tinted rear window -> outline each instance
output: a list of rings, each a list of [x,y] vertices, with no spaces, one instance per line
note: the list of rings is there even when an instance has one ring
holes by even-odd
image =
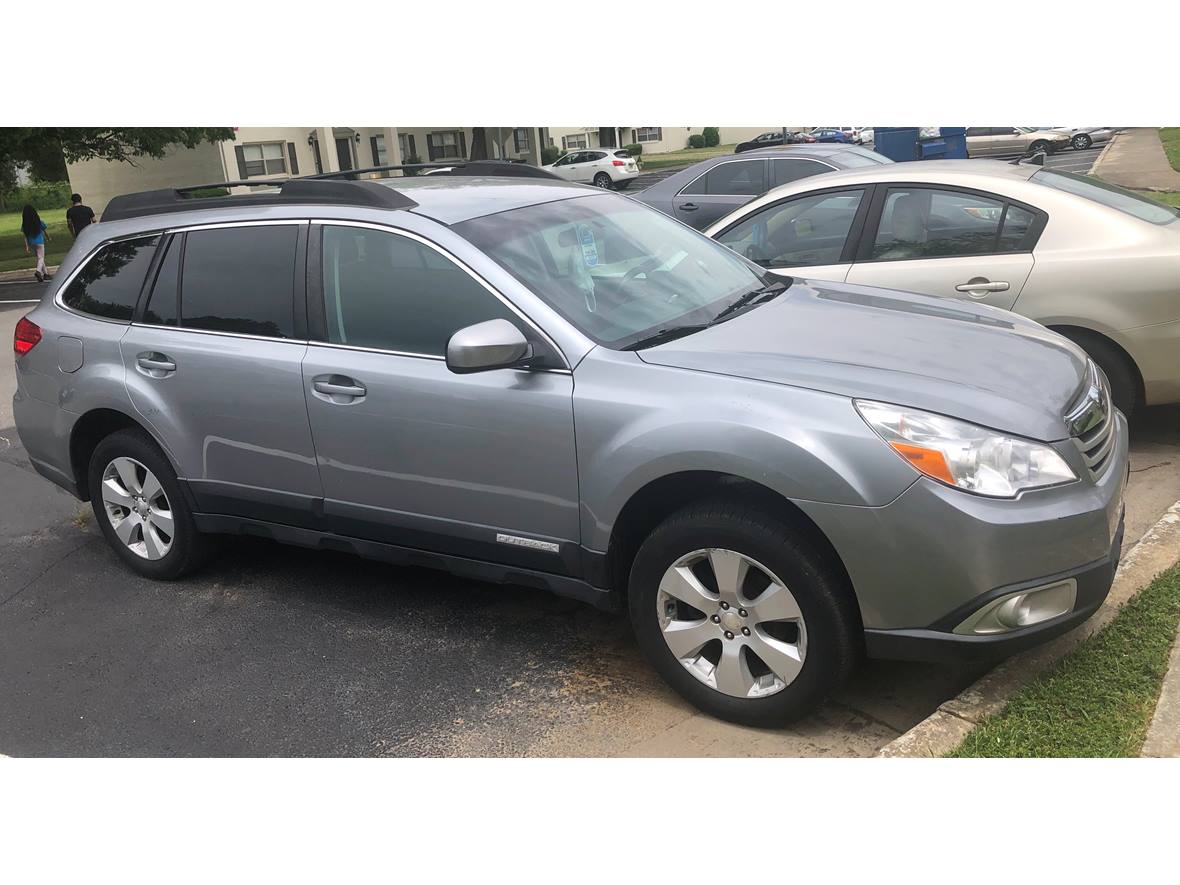
[[[92,257],[70,283],[61,297],[64,304],[74,310],[100,317],[117,320],[130,320],[150,264],[158,238],[154,235],[111,243],[104,246]]]
[[[1168,224],[1180,217],[1180,210],[1157,202],[1126,189],[1087,176],[1053,170],[1041,170],[1034,174],[1031,181],[1085,198],[1154,224]]]
[[[277,337],[293,337],[293,290],[296,249],[300,227],[296,225],[250,226],[191,231],[186,236],[180,297],[181,323],[182,327]]]

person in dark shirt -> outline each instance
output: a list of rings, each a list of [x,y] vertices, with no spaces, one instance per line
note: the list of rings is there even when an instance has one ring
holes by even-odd
[[[71,197],[71,206],[66,212],[68,228],[75,238],[87,226],[96,220],[92,209],[82,203],[82,197],[75,192]]]

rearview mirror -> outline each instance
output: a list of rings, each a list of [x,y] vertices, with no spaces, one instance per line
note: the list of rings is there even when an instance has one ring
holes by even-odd
[[[466,327],[454,333],[448,342],[446,350],[446,364],[451,371],[460,374],[526,366],[532,355],[532,347],[517,327],[505,319],[494,319]]]

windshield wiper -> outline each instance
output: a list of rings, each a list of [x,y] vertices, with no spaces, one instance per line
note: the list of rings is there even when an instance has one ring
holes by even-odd
[[[778,295],[788,287],[788,283],[783,281],[772,283],[762,288],[745,293],[717,314],[708,325],[712,325],[735,313],[742,308],[760,299],[769,300]]]
[[[705,329],[709,324],[692,324],[661,329],[623,348],[632,351],[637,350],[667,342]]]

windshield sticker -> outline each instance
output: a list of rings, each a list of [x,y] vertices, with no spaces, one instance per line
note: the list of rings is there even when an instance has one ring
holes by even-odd
[[[579,241],[581,245],[583,262],[587,268],[592,268],[598,266],[599,258],[595,239],[592,231],[589,226],[584,224],[578,226],[578,231]]]

